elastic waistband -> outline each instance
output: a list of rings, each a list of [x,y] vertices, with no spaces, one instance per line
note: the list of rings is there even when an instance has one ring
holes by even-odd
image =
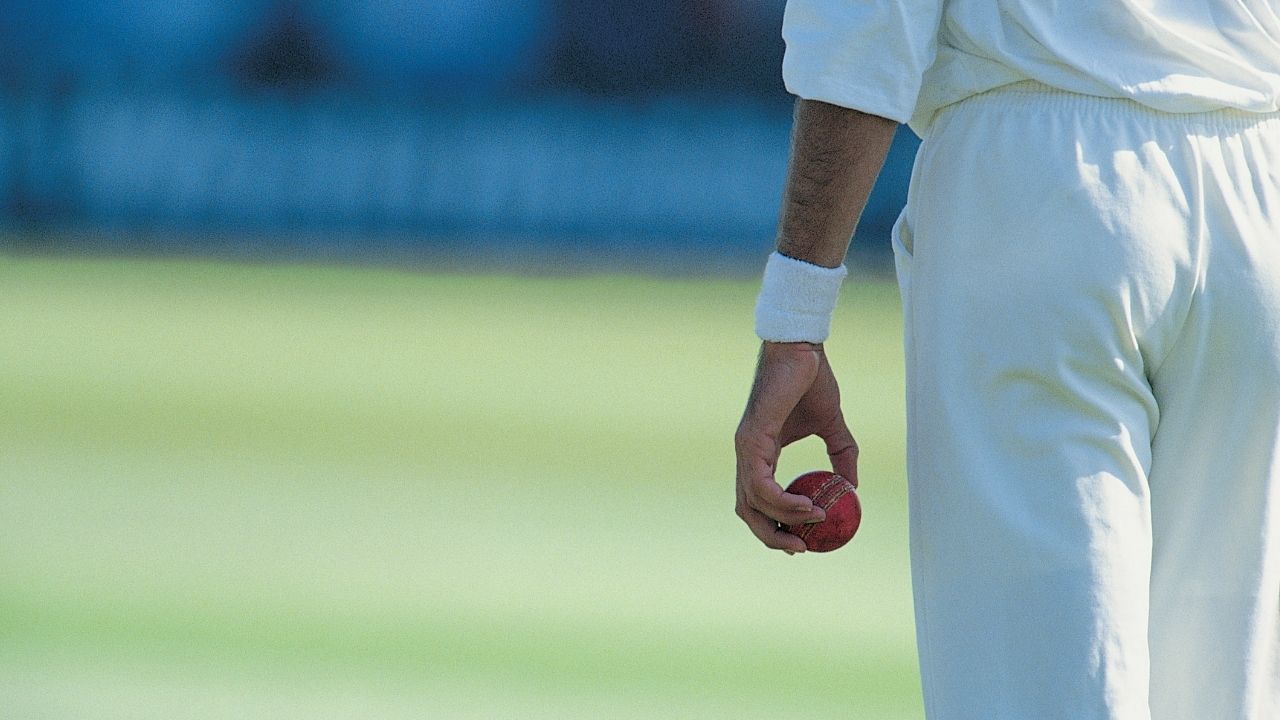
[[[1064,90],[1032,80],[1025,80],[1005,85],[971,96],[942,109],[940,115],[962,107],[985,107],[989,109],[1009,109],[1029,106],[1051,110],[1143,116],[1151,119],[1219,130],[1241,130],[1272,122],[1280,122],[1280,111],[1264,113],[1253,112],[1232,108],[1223,108],[1198,112],[1178,113],[1160,110],[1129,98],[1088,95]]]

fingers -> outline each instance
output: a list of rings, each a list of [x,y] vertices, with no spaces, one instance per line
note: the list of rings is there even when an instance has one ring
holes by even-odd
[[[829,453],[832,471],[849,481],[856,490],[859,486],[857,463],[857,448],[856,444],[836,453]]]
[[[792,554],[805,552],[807,548],[802,540],[798,537],[782,530],[777,523],[760,512],[747,506],[740,501],[737,507],[737,514],[746,523],[753,534],[767,547],[785,551]]]
[[[806,344],[785,344],[763,343],[750,398],[735,437],[735,449],[737,457],[737,512],[756,537],[768,547],[793,553],[806,551],[803,541],[779,528],[779,523],[794,524],[820,521],[826,516],[821,509],[814,508],[811,500],[804,496],[785,493],[777,483],[774,476],[781,445],[778,440],[784,426],[812,385],[820,367],[820,348]]]
[[[806,496],[784,492],[775,479],[779,450],[778,445],[765,435],[741,427],[735,439],[738,497],[750,507],[779,522],[791,524],[819,521],[825,517],[820,509],[815,509],[811,499]]]
[[[831,428],[821,434],[826,446],[833,472],[847,479],[856,489],[859,485],[857,465],[859,450],[858,446],[842,417],[837,417]]]
[[[762,478],[757,477],[748,480],[743,487],[742,499],[748,507],[759,512],[773,521],[792,525],[819,522],[825,519],[825,513],[821,508],[815,507],[809,497],[802,495],[785,493],[772,477]]]
[[[774,475],[778,453],[778,445],[765,436],[740,430],[735,440],[738,461],[737,470],[737,513],[757,538],[768,547],[794,553],[805,551],[803,541],[779,528],[779,523],[796,524],[821,521],[826,516],[822,510],[813,506],[811,499],[802,495],[785,493],[775,480]]]

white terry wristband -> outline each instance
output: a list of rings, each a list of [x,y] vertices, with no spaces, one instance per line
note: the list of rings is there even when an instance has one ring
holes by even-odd
[[[829,334],[832,314],[836,305],[842,283],[847,274],[847,267],[828,268],[787,257],[774,251],[768,258],[755,311],[755,327],[757,335],[763,340],[774,342],[824,342]]]

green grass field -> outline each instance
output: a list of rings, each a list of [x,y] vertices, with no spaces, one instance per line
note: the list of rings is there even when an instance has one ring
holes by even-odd
[[[862,448],[864,524],[856,540],[838,553],[790,558],[761,548],[733,515],[731,435],[748,386],[756,344],[750,327],[754,282],[624,277],[536,278],[434,275],[372,268],[248,265],[190,261],[0,258],[0,717],[12,720],[383,718],[920,718],[906,551],[901,358],[896,290],[882,281],[850,284],[829,347]],[[784,455],[783,476],[823,465],[822,446],[810,441]]]

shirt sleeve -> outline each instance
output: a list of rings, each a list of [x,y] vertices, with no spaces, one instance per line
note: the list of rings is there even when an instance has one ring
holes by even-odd
[[[925,71],[934,61],[943,0],[787,0],[782,30],[786,46],[782,72],[787,89],[798,97],[826,102],[906,123],[912,117]]]

